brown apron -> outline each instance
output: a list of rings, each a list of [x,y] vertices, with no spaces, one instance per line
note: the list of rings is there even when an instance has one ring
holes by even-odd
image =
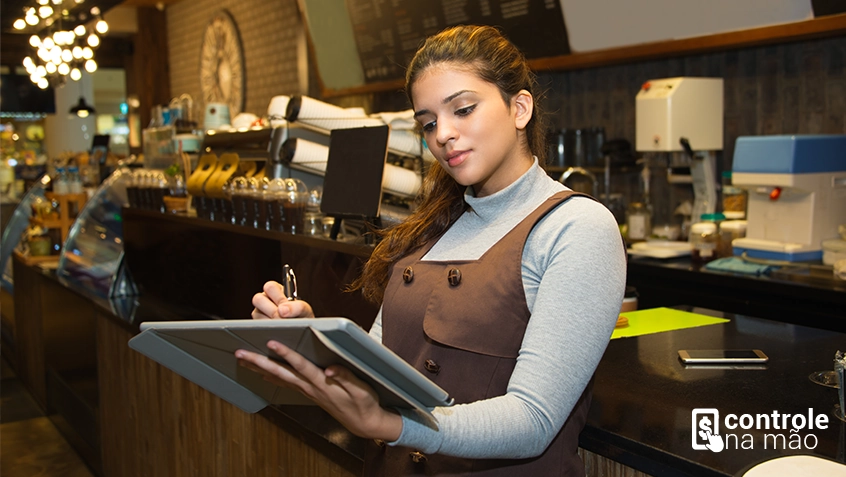
[[[457,405],[504,395],[516,362],[530,315],[521,278],[522,252],[528,236],[537,222],[556,206],[573,195],[585,195],[565,190],[552,196],[476,260],[448,262],[420,261],[437,239],[394,264],[383,304],[383,343],[449,393]],[[365,456],[364,476],[407,476],[471,475],[476,476],[584,476],[584,466],[577,453],[579,434],[584,426],[590,402],[592,379],[559,433],[541,456],[527,459],[467,459],[436,454],[425,455],[413,449],[388,446],[378,441],[368,441]],[[561,372],[566,372],[566,364],[562,364]]]

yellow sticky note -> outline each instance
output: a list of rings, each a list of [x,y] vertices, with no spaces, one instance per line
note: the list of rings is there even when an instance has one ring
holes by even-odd
[[[628,319],[628,326],[617,327],[612,334],[611,339],[640,336],[655,333],[702,326],[724,323],[731,320],[668,308],[662,307],[626,312],[620,314]]]

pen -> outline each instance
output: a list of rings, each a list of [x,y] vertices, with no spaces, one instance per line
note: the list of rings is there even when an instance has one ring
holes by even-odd
[[[282,281],[284,293],[288,301],[292,301],[297,300],[297,285],[296,278],[295,274],[293,270],[288,264],[284,264],[283,267],[283,281]]]

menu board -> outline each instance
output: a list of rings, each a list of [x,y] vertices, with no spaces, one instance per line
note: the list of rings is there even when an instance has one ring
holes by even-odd
[[[345,0],[366,84],[370,83],[403,78],[408,63],[425,38],[448,27],[463,24],[496,25],[530,59],[570,54],[570,49],[560,0],[430,0],[425,2],[396,0]]]

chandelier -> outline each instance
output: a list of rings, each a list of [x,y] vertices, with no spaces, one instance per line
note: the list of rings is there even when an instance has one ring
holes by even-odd
[[[32,82],[42,89],[52,86],[56,87],[64,84],[68,78],[78,82],[82,76],[82,70],[92,73],[97,70],[97,64],[94,58],[94,52],[100,44],[100,36],[106,33],[109,28],[98,7],[91,8],[90,13],[85,12],[71,15],[70,11],[82,4],[86,0],[35,0],[35,5],[24,8],[24,17],[14,21],[13,27],[20,32],[29,29],[37,32],[30,37],[29,43],[34,50],[33,54],[24,58],[23,64]],[[82,22],[96,19],[92,30]]]

